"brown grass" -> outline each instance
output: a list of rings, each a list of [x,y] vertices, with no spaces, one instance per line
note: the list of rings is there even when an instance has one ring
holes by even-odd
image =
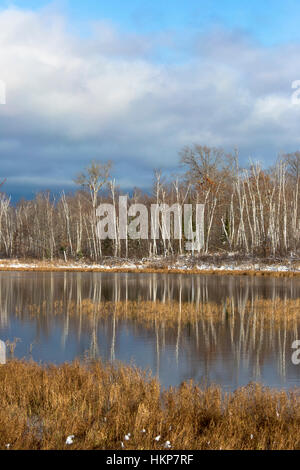
[[[111,314],[120,319],[129,319],[145,327],[153,327],[153,325],[162,325],[166,328],[177,328],[178,324],[185,325],[192,325],[200,321],[207,321],[215,324],[227,321],[234,322],[239,316],[243,315],[251,325],[259,326],[263,324],[264,329],[274,328],[279,329],[294,330],[300,320],[300,299],[281,299],[277,297],[271,299],[256,298],[245,302],[243,307],[234,302],[232,298],[226,298],[222,304],[214,302],[203,302],[199,303],[171,301],[135,301],[131,300],[123,301],[109,301],[95,302],[88,298],[80,300],[80,304],[70,300],[67,305],[62,301],[54,301],[51,312],[55,315],[62,315],[66,313],[75,316],[79,312],[84,315],[93,315],[97,313],[99,319],[108,318]],[[45,300],[42,304],[31,304],[27,306],[31,318],[40,315],[47,315],[47,304]],[[15,310],[20,316],[24,312],[24,308],[19,307]]]
[[[135,273],[170,274],[180,274],[187,275],[191,274],[216,275],[225,275],[269,277],[274,277],[278,278],[285,277],[291,278],[296,277],[300,277],[300,271],[282,271],[278,272],[274,271],[246,270],[228,270],[202,269],[192,268],[188,270],[184,270],[175,268],[132,268],[112,267],[108,269],[91,266],[89,267],[82,267],[48,266],[18,267],[1,267],[0,271],[8,272],[12,271],[31,272],[88,272],[111,273]]]
[[[272,277],[287,277],[291,278],[296,277],[300,277],[300,271],[294,271],[300,267],[299,263],[294,263],[289,271],[265,271],[258,269],[244,269],[242,268],[233,270],[224,268],[224,270],[216,269],[199,269],[194,266],[190,266],[189,269],[182,269],[168,266],[165,262],[144,265],[140,265],[136,268],[117,266],[114,265],[115,261],[106,267],[102,267],[96,264],[91,263],[88,267],[78,262],[70,263],[70,266],[60,260],[49,261],[37,260],[20,260],[1,260],[1,264],[0,271],[43,272],[93,272],[116,273],[138,273],[177,274],[192,274],[215,275],[226,275]],[[27,265],[28,266],[22,266],[21,262]],[[262,269],[266,264],[261,265]],[[20,262],[20,266],[16,265]]]
[[[234,393],[223,395],[219,386],[203,389],[191,383],[182,384],[179,388],[162,391],[156,380],[132,367],[126,366],[105,366],[99,362],[80,364],[76,362],[59,366],[44,367],[32,362],[10,361],[6,366],[0,366],[0,449],[5,449],[7,444],[13,449],[120,449],[122,441],[126,449],[164,449],[164,444],[168,439],[174,449],[300,449],[300,404],[299,389],[292,392],[273,391],[254,384],[240,389]],[[74,434],[74,444],[68,446],[65,442],[67,436]],[[131,434],[129,441],[123,440],[127,433]],[[154,440],[157,435],[162,436],[158,442]]]

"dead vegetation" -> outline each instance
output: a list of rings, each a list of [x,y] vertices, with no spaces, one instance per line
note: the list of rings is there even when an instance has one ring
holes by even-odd
[[[274,269],[265,270],[266,264],[262,264],[251,267],[246,267],[237,265],[233,268],[228,265],[223,265],[221,270],[219,264],[215,266],[202,267],[200,268],[194,263],[187,267],[183,266],[170,266],[166,263],[156,263],[140,264],[128,266],[124,259],[121,265],[113,263],[110,265],[107,264],[99,265],[91,263],[87,264],[75,263],[66,263],[62,264],[58,259],[56,262],[39,261],[35,262],[25,260],[24,263],[18,261],[1,260],[0,272],[12,272],[16,271],[23,272],[71,272],[126,273],[172,274],[195,275],[211,275],[222,276],[226,275],[235,276],[251,276],[284,278],[282,277],[295,278],[300,277],[299,264],[291,265],[289,269],[285,270],[275,270],[281,265],[277,265]]]
[[[67,305],[62,300],[53,302],[52,311],[53,315],[62,315],[66,313],[71,316],[83,315],[92,317],[96,315],[99,320],[113,317],[120,320],[129,320],[145,327],[161,326],[165,328],[177,328],[179,324],[182,326],[195,324],[204,321],[214,325],[228,323],[233,325],[242,319],[252,328],[260,327],[266,330],[271,329],[297,331],[300,318],[300,299],[281,299],[277,297],[270,299],[257,298],[238,303],[232,298],[227,297],[222,303],[212,302],[198,303],[171,301],[158,301],[154,302],[149,300],[137,301],[130,300],[124,301],[102,301],[96,302],[87,298],[81,300],[80,304],[74,301],[69,301]],[[31,318],[38,316],[47,315],[47,306],[44,301],[42,304],[31,304],[26,307]],[[25,310],[16,309],[18,315],[22,316]]]
[[[99,362],[75,363],[43,367],[35,363],[12,360],[0,368],[0,449],[122,449],[164,449],[168,440],[173,449],[300,449],[300,398],[298,389],[289,392],[275,391],[253,384],[229,394],[222,394],[221,388],[217,386],[203,389],[192,383],[184,383],[179,387],[164,391],[154,378],[132,367],[104,365]],[[74,434],[73,445],[66,444],[66,438]]]

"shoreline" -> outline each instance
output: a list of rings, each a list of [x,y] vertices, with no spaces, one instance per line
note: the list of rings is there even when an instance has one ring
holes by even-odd
[[[176,263],[172,265],[167,265],[162,266],[149,262],[150,263],[137,262],[129,264],[125,262],[121,264],[107,264],[85,263],[76,262],[64,263],[58,261],[50,262],[45,261],[27,262],[22,262],[19,260],[0,260],[0,272],[94,272],[105,273],[109,272],[114,273],[141,273],[174,274],[183,274],[224,275],[278,277],[300,277],[300,264],[293,265],[290,263],[276,263],[270,265],[262,263],[234,263],[228,264],[226,263],[220,266],[206,263],[189,266]]]

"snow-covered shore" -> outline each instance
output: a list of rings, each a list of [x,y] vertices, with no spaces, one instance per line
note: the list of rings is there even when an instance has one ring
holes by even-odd
[[[162,258],[146,259],[133,262],[126,260],[106,260],[105,263],[70,262],[54,261],[56,262],[44,261],[0,260],[0,271],[56,271],[93,272],[157,272],[193,274],[199,273],[220,274],[238,274],[261,275],[300,275],[300,262],[290,261],[283,262],[266,263],[262,261],[255,262],[243,261],[240,260],[211,262],[198,262],[189,258],[182,258],[171,262]]]

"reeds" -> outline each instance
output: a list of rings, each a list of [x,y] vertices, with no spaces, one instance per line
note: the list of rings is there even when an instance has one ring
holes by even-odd
[[[44,367],[32,362],[13,361],[0,367],[0,449],[166,449],[300,449],[300,397],[297,388],[293,392],[273,391],[253,384],[229,394],[222,394],[221,388],[217,386],[203,389],[192,383],[185,383],[178,387],[165,391],[161,389],[159,383],[148,374],[129,366],[104,365],[98,362],[77,363]],[[67,444],[67,436],[75,436],[68,440],[72,444]]]
[[[234,264],[234,269],[228,264],[221,265],[217,262],[212,266],[203,267],[199,268],[196,264],[190,264],[187,268],[178,266],[169,266],[167,261],[162,259],[160,263],[155,262],[144,264],[137,263],[132,266],[120,265],[116,264],[116,259],[111,258],[111,263],[101,265],[90,262],[89,264],[83,264],[79,262],[64,263],[60,260],[53,261],[35,260],[25,260],[24,264],[19,259],[13,260],[1,260],[1,271],[10,272],[10,271],[31,272],[83,272],[114,273],[138,273],[161,274],[180,274],[185,275],[189,274],[216,275],[221,276],[225,275],[236,276],[250,276],[282,278],[294,278],[300,277],[299,262],[292,263],[286,263],[290,268],[286,270],[265,270],[264,268],[270,265],[264,262],[253,264],[249,266]],[[284,264],[278,263],[277,268]]]
[[[75,301],[68,301],[67,305],[62,301],[53,301],[51,312],[55,315],[61,315],[68,314],[74,316],[79,313],[88,316],[97,314],[99,320],[111,317],[113,315],[118,319],[129,320],[147,328],[151,328],[155,325],[162,325],[166,328],[177,328],[178,324],[185,325],[193,325],[197,322],[204,321],[215,324],[222,324],[226,322],[234,322],[242,317],[252,326],[257,326],[263,324],[265,330],[272,328],[278,329],[285,328],[289,330],[294,330],[300,322],[300,299],[281,299],[277,297],[270,299],[255,298],[250,300],[246,300],[242,305],[232,298],[227,297],[220,303],[208,301],[204,302],[198,302],[158,301],[145,300],[137,301],[130,300],[124,301],[94,301],[85,297],[78,305]],[[47,304],[44,300],[41,304],[29,304],[27,308],[31,318],[41,315],[47,315]],[[15,311],[20,315],[25,310],[18,307]]]

